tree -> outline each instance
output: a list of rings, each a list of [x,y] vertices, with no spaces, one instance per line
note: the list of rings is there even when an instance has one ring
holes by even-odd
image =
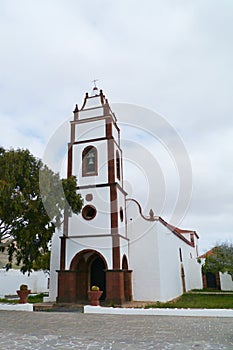
[[[60,179],[58,175],[51,170],[38,159],[33,156],[28,150],[5,150],[0,147],[0,250],[7,250],[9,263],[6,265],[7,269],[11,268],[13,259],[16,259],[17,264],[21,266],[21,271],[30,273],[34,264],[38,264],[44,254],[47,254],[49,249],[48,245],[51,239],[56,227],[60,227],[64,219],[64,211],[68,216],[73,212],[77,214],[80,212],[83,203],[80,195],[76,193],[76,178],[73,176],[67,179]]]
[[[202,268],[204,273],[210,272],[215,274],[215,273],[219,272],[226,273],[230,274],[232,277],[233,273],[233,244],[224,243],[220,245],[218,245],[212,250],[212,254],[208,255],[205,260],[205,262]]]

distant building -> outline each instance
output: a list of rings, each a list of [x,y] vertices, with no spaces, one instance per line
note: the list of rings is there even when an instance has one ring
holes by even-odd
[[[225,291],[229,291],[233,290],[233,282],[232,277],[228,273],[224,273],[224,274],[220,272],[215,273],[207,272],[206,274],[202,273],[203,284],[203,288],[211,289],[215,289]],[[213,254],[214,250],[214,248],[199,256],[199,258],[202,262],[202,264],[204,264],[206,257]]]
[[[66,218],[63,231],[55,233],[52,244],[50,292],[49,300],[57,300],[57,302],[74,302],[87,300],[87,293],[92,285],[98,285],[103,291],[102,298],[108,302],[123,303],[130,300],[149,301],[166,301],[172,299],[193,288],[202,288],[201,270],[197,260],[198,235],[195,231],[187,230],[182,230],[169,224],[151,210],[148,216],[143,215],[140,204],[134,199],[127,198],[123,183],[123,152],[121,148],[120,132],[116,117],[102,91],[95,87],[91,96],[86,94],[83,105],[80,110],[77,105],[74,111],[74,118],[71,122],[71,135],[68,147],[68,176],[76,175],[78,180],[78,189],[84,200],[84,206],[81,214]]]

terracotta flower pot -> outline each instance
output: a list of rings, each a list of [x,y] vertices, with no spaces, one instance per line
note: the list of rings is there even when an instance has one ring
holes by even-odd
[[[99,306],[99,300],[101,296],[103,293],[103,291],[88,291],[89,301],[90,299],[90,305],[93,306]]]
[[[28,302],[28,295],[30,294],[31,290],[17,290],[17,293],[20,298],[19,302],[20,304],[24,304]]]

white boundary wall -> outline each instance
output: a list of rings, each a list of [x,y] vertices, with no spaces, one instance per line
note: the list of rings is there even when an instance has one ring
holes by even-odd
[[[220,273],[220,282],[221,290],[226,291],[232,291],[233,289],[233,282],[231,276],[227,273],[223,273],[225,274]]]
[[[133,308],[117,308],[107,307],[93,306],[85,305],[84,308],[84,313],[89,314],[103,314],[134,315],[145,315],[168,316],[182,316],[189,317],[187,316],[198,317],[233,317],[233,309],[186,309],[154,308],[149,309]]]
[[[17,294],[16,290],[18,290],[21,284],[27,284],[32,293],[37,293],[48,292],[48,281],[49,277],[48,274],[41,271],[32,272],[30,275],[21,273],[20,270],[10,269],[12,270],[7,271],[4,269],[0,269],[0,296],[1,298],[7,295],[15,295]]]

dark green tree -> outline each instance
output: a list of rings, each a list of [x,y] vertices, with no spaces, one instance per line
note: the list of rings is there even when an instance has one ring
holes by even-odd
[[[21,271],[30,273],[35,263],[37,267],[43,255],[47,254],[49,247],[49,243],[56,228],[62,225],[64,218],[64,212],[69,216],[73,212],[77,214],[80,212],[83,203],[81,197],[76,191],[76,177],[71,177],[68,179],[60,179],[58,175],[51,170],[38,159],[33,156],[28,150],[5,150],[0,147],[0,250],[7,250],[9,263],[6,265],[7,269],[11,268],[13,259],[16,259],[16,263],[21,266]]]
[[[232,277],[233,273],[233,244],[224,243],[220,245],[218,245],[212,250],[212,254],[208,255],[206,258],[202,268],[204,273],[210,272],[215,274],[215,273],[219,272],[226,273],[230,274]]]

